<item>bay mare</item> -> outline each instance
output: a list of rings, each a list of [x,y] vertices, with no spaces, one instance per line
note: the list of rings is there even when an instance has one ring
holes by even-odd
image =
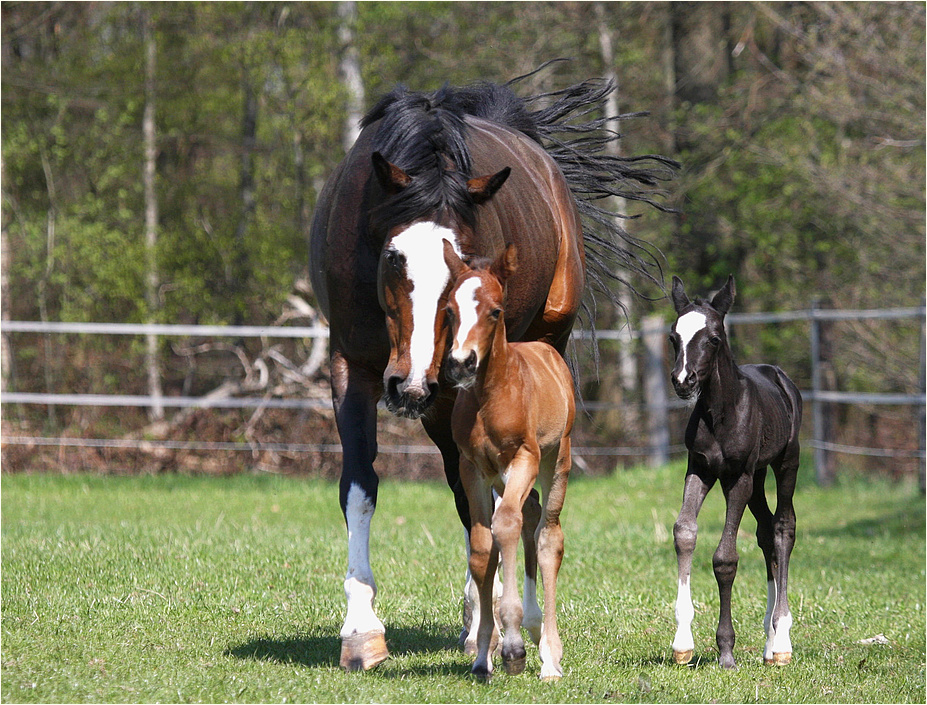
[[[462,525],[469,531],[470,515],[459,473],[459,452],[451,434],[450,417],[456,393],[441,375],[446,346],[444,313],[450,276],[442,255],[442,240],[448,240],[462,260],[495,256],[510,242],[521,251],[519,271],[509,280],[505,325],[511,340],[544,340],[564,355],[570,332],[589,290],[600,288],[621,269],[654,278],[655,262],[645,244],[630,237],[595,199],[615,194],[661,207],[656,186],[673,175],[676,163],[658,156],[616,157],[602,151],[619,136],[608,130],[606,120],[589,117],[615,87],[604,80],[590,80],[547,95],[519,98],[510,86],[524,76],[504,85],[485,83],[424,93],[398,88],[380,100],[365,117],[355,145],[331,175],[319,196],[310,232],[311,282],[330,327],[332,399],[343,452],[340,498],[348,532],[348,568],[344,583],[348,611],[342,629],[341,666],[350,670],[371,668],[388,657],[384,626],[373,609],[377,589],[368,552],[371,522],[376,507],[378,478],[375,471],[377,402],[382,398],[392,413],[419,420],[440,451]]]

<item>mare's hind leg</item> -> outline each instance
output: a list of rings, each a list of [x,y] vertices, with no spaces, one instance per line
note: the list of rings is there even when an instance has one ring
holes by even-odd
[[[691,626],[694,616],[694,609],[691,598],[690,578],[693,552],[695,548],[697,535],[697,517],[706,496],[716,480],[712,477],[702,473],[694,467],[690,458],[688,471],[685,481],[682,506],[674,527],[674,542],[678,567],[677,598],[675,604],[675,616],[677,627],[672,645],[675,663],[686,664],[692,659],[694,652],[694,641],[691,630]]]
[[[534,644],[539,644],[542,634],[542,623],[543,617],[537,598],[537,584],[538,552],[537,533],[540,527],[542,511],[537,491],[532,489],[522,508],[523,522],[521,535],[524,549],[525,571],[523,590],[523,616],[522,625],[528,632]]]
[[[772,615],[764,658],[767,664],[786,665],[791,662],[792,648],[790,637],[792,618],[788,604],[787,587],[790,556],[794,546],[796,521],[793,500],[799,462],[799,450],[797,440],[787,451],[780,468],[774,468],[777,481],[777,505],[774,521],[775,582],[776,604]]]
[[[739,558],[736,548],[737,533],[747,504],[753,493],[753,468],[748,465],[746,470],[730,483],[725,482],[722,486],[727,504],[725,522],[720,543],[713,557],[713,567],[719,590],[720,612],[716,639],[719,650],[719,663],[724,668],[734,668],[736,664],[733,654],[735,635],[732,622],[731,607],[732,587],[736,575]]]

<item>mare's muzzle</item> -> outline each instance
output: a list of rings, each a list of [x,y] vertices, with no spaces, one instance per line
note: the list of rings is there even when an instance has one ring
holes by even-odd
[[[412,385],[407,378],[402,378],[396,375],[391,375],[385,381],[385,393],[384,398],[387,408],[391,413],[406,418],[417,419],[424,415],[437,397],[439,385],[437,381],[425,380],[423,385]]]

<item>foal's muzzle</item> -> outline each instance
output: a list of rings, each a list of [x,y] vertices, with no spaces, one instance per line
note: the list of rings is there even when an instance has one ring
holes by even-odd
[[[697,374],[693,371],[688,374],[681,383],[675,374],[672,379],[674,389],[678,397],[684,400],[688,400],[698,395],[699,386]]]
[[[450,355],[445,364],[445,374],[450,382],[459,388],[468,388],[476,381],[477,363],[476,351],[471,351],[467,357],[462,361]]]

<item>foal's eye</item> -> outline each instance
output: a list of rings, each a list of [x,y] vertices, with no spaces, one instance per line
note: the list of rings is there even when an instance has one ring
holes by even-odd
[[[717,347],[720,345],[721,341],[720,337],[716,336],[712,336],[709,338],[709,342],[713,347]]]
[[[490,316],[493,320],[497,320],[501,317],[502,310],[498,308],[496,308],[490,312]]]

